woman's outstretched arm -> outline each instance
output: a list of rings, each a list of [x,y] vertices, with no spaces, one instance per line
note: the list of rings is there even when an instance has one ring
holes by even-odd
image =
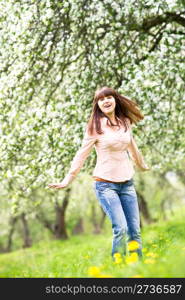
[[[91,135],[88,134],[87,129],[86,129],[82,143],[81,147],[80,148],[73,159],[69,170],[65,177],[60,184],[52,184],[48,185],[49,187],[60,188],[66,187],[68,185],[72,182],[79,172],[83,165],[86,159],[90,153],[97,139],[95,134],[91,136]]]
[[[86,131],[82,142],[82,144],[80,148],[77,152],[75,156],[72,161],[70,168],[67,174],[63,180],[63,182],[67,184],[71,183],[80,171],[86,159],[89,155],[96,141],[96,136],[91,136],[87,133],[87,129]]]
[[[129,119],[128,118],[129,122],[129,128],[131,136],[131,140],[128,147],[128,151],[131,158],[139,169],[143,171],[147,171],[150,170],[150,169],[144,160],[144,159],[140,151],[139,150],[135,140],[132,133],[132,124],[131,124]]]

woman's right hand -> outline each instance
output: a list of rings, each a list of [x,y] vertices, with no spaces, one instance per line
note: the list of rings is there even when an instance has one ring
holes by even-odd
[[[147,166],[144,166],[146,167],[141,170],[146,171],[148,171],[152,169]]]
[[[48,185],[49,188],[60,189],[67,187],[67,184],[61,183],[53,183]]]

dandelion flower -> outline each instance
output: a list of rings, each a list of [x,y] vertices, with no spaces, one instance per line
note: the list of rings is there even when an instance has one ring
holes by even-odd
[[[127,256],[125,260],[127,264],[131,264],[137,262],[138,260],[138,254],[136,253],[132,253],[128,258]]]
[[[101,276],[100,275],[100,268],[96,266],[91,266],[93,267],[89,267],[88,272],[89,275],[95,277]]]
[[[151,252],[150,252],[146,253],[147,258],[148,257],[152,257],[154,258],[158,257],[158,254]]]
[[[108,274],[101,274],[96,277],[101,278],[112,278],[114,277]]]
[[[148,258],[150,259],[146,259],[145,258],[144,263],[149,264],[154,264],[156,262],[154,261],[156,260],[152,259]]]
[[[123,262],[120,252],[119,254],[118,252],[113,255],[115,259],[114,263],[119,264]]]
[[[87,255],[83,257],[86,259],[89,259],[90,257],[91,256]]]
[[[139,248],[139,243],[137,241],[133,240],[128,243],[128,247],[129,251],[133,251]]]
[[[114,263],[117,264],[119,264],[123,262],[122,258],[116,258]]]
[[[113,258],[121,258],[121,254],[118,252],[116,254],[115,252],[113,256],[115,257]]]

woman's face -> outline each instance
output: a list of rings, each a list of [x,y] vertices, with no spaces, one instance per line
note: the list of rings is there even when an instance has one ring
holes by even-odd
[[[110,95],[111,96],[105,96],[105,97],[98,100],[98,102],[97,102],[100,109],[103,113],[108,114],[112,114],[114,111],[116,106],[116,102],[114,97]]]

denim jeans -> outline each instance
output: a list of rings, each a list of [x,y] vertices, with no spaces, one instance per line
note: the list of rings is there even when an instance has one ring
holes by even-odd
[[[98,200],[104,211],[111,221],[113,234],[112,247],[112,257],[117,251],[123,255],[127,255],[127,242],[134,240],[139,243],[139,248],[134,252],[137,252],[140,259],[142,256],[142,246],[140,228],[140,220],[138,203],[136,191],[135,190],[133,178],[123,183],[114,183],[99,181],[94,181],[93,186]]]

